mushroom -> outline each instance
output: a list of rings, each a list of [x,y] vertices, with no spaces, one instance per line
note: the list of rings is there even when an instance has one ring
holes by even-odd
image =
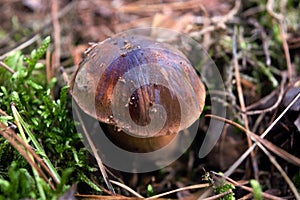
[[[134,35],[120,34],[93,45],[85,53],[85,55],[78,68],[73,75],[70,84],[72,97],[79,106],[81,110],[99,121],[105,133],[115,144],[124,149],[134,152],[150,152],[164,147],[181,131],[189,127],[199,118],[204,106],[206,92],[203,84],[190,62],[184,54],[169,44],[158,42],[146,36]]]

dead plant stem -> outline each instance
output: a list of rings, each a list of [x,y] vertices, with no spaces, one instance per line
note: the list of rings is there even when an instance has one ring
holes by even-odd
[[[300,97],[300,93],[298,93],[298,94],[290,103],[283,111],[272,123],[260,136],[260,138],[264,138],[270,131],[286,113],[295,103],[296,102],[297,102]],[[227,170],[224,174],[226,176],[230,176],[235,170],[244,160],[256,146],[256,143],[255,143],[245,151],[236,162],[232,164],[232,166],[228,169]]]
[[[280,13],[279,14],[275,12],[273,8],[274,6],[274,0],[268,0],[267,3],[267,10],[270,15],[278,21],[278,23],[280,31],[280,36],[282,40],[282,44],[284,51],[286,62],[289,80],[290,83],[293,82],[293,68],[291,62],[290,54],[289,51],[289,47],[287,41],[287,35],[284,29],[284,21],[285,17],[284,14]],[[283,12],[286,2],[287,1],[281,1],[281,11]]]
[[[222,175],[218,173],[214,172],[211,172],[217,176],[220,176],[224,178],[235,186],[238,187],[239,187],[247,191],[252,192],[253,192],[253,189],[249,187],[242,185],[225,175]],[[277,197],[272,195],[265,192],[262,192],[263,197],[268,199],[275,200],[284,200],[283,198]]]
[[[52,184],[44,173],[38,166],[31,158],[29,155],[29,154],[33,156],[36,161],[45,169],[50,176],[51,174],[51,173],[47,167],[43,162],[43,161],[32,149],[29,145],[28,145],[9,127],[4,128],[3,124],[0,124],[0,134],[9,141],[12,146],[24,157],[31,166],[33,168],[39,173],[40,177],[41,177],[49,184],[52,189],[55,189],[54,185]],[[55,178],[53,177],[52,177],[53,179]]]
[[[4,63],[5,62],[0,61],[0,66],[1,66],[6,69],[6,70],[12,74],[16,73],[15,72],[14,70]]]
[[[106,184],[111,193],[114,195],[116,194],[113,187],[112,186],[109,179],[102,161],[96,148],[85,126],[84,121],[83,121],[79,112],[76,106],[74,106],[75,111],[79,121],[82,126],[83,131],[83,135],[84,133],[86,137],[89,145],[90,145],[91,150],[96,160],[100,170],[103,177],[104,181]]]
[[[233,55],[234,67],[236,82],[237,89],[238,95],[239,100],[242,113],[242,116],[245,126],[246,129],[249,130],[249,126],[248,119],[246,112],[246,108],[244,100],[243,91],[241,84],[239,69],[239,67],[237,55],[237,46],[236,42],[237,34],[237,27],[234,28],[233,48]],[[257,163],[255,157],[255,155],[253,151],[251,151],[251,156],[252,166],[254,174],[255,179],[258,180],[259,180],[258,172],[258,168]],[[249,147],[252,146],[252,141],[248,133],[247,136],[247,142]]]
[[[54,58],[54,63],[53,61],[51,66],[50,64],[50,75],[47,76],[50,76],[52,79],[52,76],[54,76],[55,69],[57,69],[60,65],[61,49],[60,30],[60,25],[58,15],[58,7],[59,1],[57,0],[52,0],[52,8],[51,10],[52,20],[54,31],[54,40],[55,50],[53,58]]]

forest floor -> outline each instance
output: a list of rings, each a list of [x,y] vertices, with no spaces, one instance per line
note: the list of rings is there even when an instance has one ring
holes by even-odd
[[[300,3],[295,0],[278,1],[268,0],[264,1],[254,0],[249,1],[235,0],[189,0],[185,1],[161,0],[96,0],[92,1],[80,0],[52,0],[48,1],[36,0],[2,0],[0,7],[1,12],[0,33],[0,108],[1,112],[0,169],[0,198],[22,199],[21,198],[43,199],[55,194],[57,198],[66,199],[136,199],[144,197],[175,199],[282,199],[300,199],[300,117],[299,113],[300,71]],[[200,118],[198,134],[190,148],[177,160],[170,165],[156,171],[144,173],[129,173],[116,170],[107,166],[108,176],[112,181],[117,196],[108,188],[95,160],[84,148],[73,124],[70,108],[70,96],[64,97],[66,79],[78,66],[85,50],[89,47],[91,42],[100,42],[118,33],[131,29],[144,27],[156,27],[169,29],[186,35],[196,40],[212,59],[222,76],[225,89],[221,103],[226,106],[227,113],[225,117],[217,120],[225,122],[221,136],[212,150],[208,155],[200,159],[198,153],[211,119],[211,107],[207,104]],[[32,192],[27,195],[21,182],[12,181],[21,168],[27,170],[23,178],[36,180],[30,157],[24,160],[29,150],[22,154],[22,148],[17,148],[20,144],[4,131],[5,127],[18,126],[11,130],[15,133],[21,133],[20,126],[27,132],[25,123],[19,126],[16,122],[26,120],[28,127],[35,135],[49,159],[62,177],[63,187],[53,177],[44,183],[51,188],[41,195],[43,188],[48,188],[31,181]],[[51,39],[43,55],[37,56],[30,52],[41,46],[43,41],[49,35]],[[38,58],[43,67],[38,68],[33,58],[33,73],[30,69],[30,61],[23,63],[23,57]],[[15,103],[21,117],[18,119],[11,102]],[[35,159],[36,167],[41,168],[41,163]],[[20,71],[23,66],[26,72],[24,77]],[[251,149],[254,139],[259,144]],[[35,78],[29,79],[26,73],[32,74]],[[22,186],[14,188],[13,182]],[[32,139],[27,143],[32,146]],[[16,175],[11,175],[12,168]],[[167,192],[171,194],[158,195]],[[295,99],[294,105],[290,104]],[[43,156],[37,151],[38,156]],[[67,172],[70,167],[72,172]]]

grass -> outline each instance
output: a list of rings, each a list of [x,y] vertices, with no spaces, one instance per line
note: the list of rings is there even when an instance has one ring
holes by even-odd
[[[59,99],[54,99],[51,93],[56,81],[55,78],[48,83],[44,74],[45,66],[40,61],[43,57],[50,43],[50,37],[46,37],[42,42],[40,47],[33,50],[29,56],[25,56],[22,52],[18,51],[9,55],[4,61],[5,65],[10,67],[13,73],[0,67],[1,86],[0,91],[1,123],[10,128],[9,124],[16,124],[19,130],[15,129],[16,134],[27,144],[31,146],[47,165],[53,178],[50,182],[55,183],[54,188],[50,188],[48,183],[39,177],[35,168],[31,168],[24,158],[14,149],[11,146],[4,137],[0,137],[0,165],[1,169],[9,169],[1,174],[0,178],[0,197],[3,199],[9,198],[14,199],[26,198],[45,199],[54,199],[68,190],[71,184],[78,182],[85,182],[90,185],[98,191],[102,191],[86,177],[89,177],[84,173],[94,171],[93,167],[89,166],[87,158],[87,150],[82,146],[80,136],[76,131],[74,122],[68,111],[68,86],[61,87]],[[29,158],[38,163],[28,152]],[[9,155],[3,152],[10,152]],[[1,128],[1,132],[6,131]]]

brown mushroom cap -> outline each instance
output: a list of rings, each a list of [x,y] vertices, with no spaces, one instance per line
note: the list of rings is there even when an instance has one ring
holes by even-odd
[[[157,133],[151,136],[158,137],[177,133],[182,130],[187,128],[198,119],[202,111],[204,105],[206,92],[204,86],[187,58],[179,51],[170,45],[157,42],[147,37],[134,35],[130,36],[124,34],[106,40],[91,47],[86,53],[85,57],[72,77],[71,84],[71,92],[74,99],[81,109],[85,112],[101,122],[115,126],[120,130],[144,137],[149,137],[149,130],[144,131],[143,128],[154,122],[149,128],[150,130],[156,127],[156,122],[160,122],[164,117],[168,118]],[[155,111],[158,105],[162,106],[166,112],[150,114]],[[126,121],[128,116],[125,112],[129,113],[131,119],[130,123]],[[140,86],[136,88],[140,83],[145,83]],[[132,126],[133,121],[137,126]],[[134,68],[139,67],[136,72]]]

